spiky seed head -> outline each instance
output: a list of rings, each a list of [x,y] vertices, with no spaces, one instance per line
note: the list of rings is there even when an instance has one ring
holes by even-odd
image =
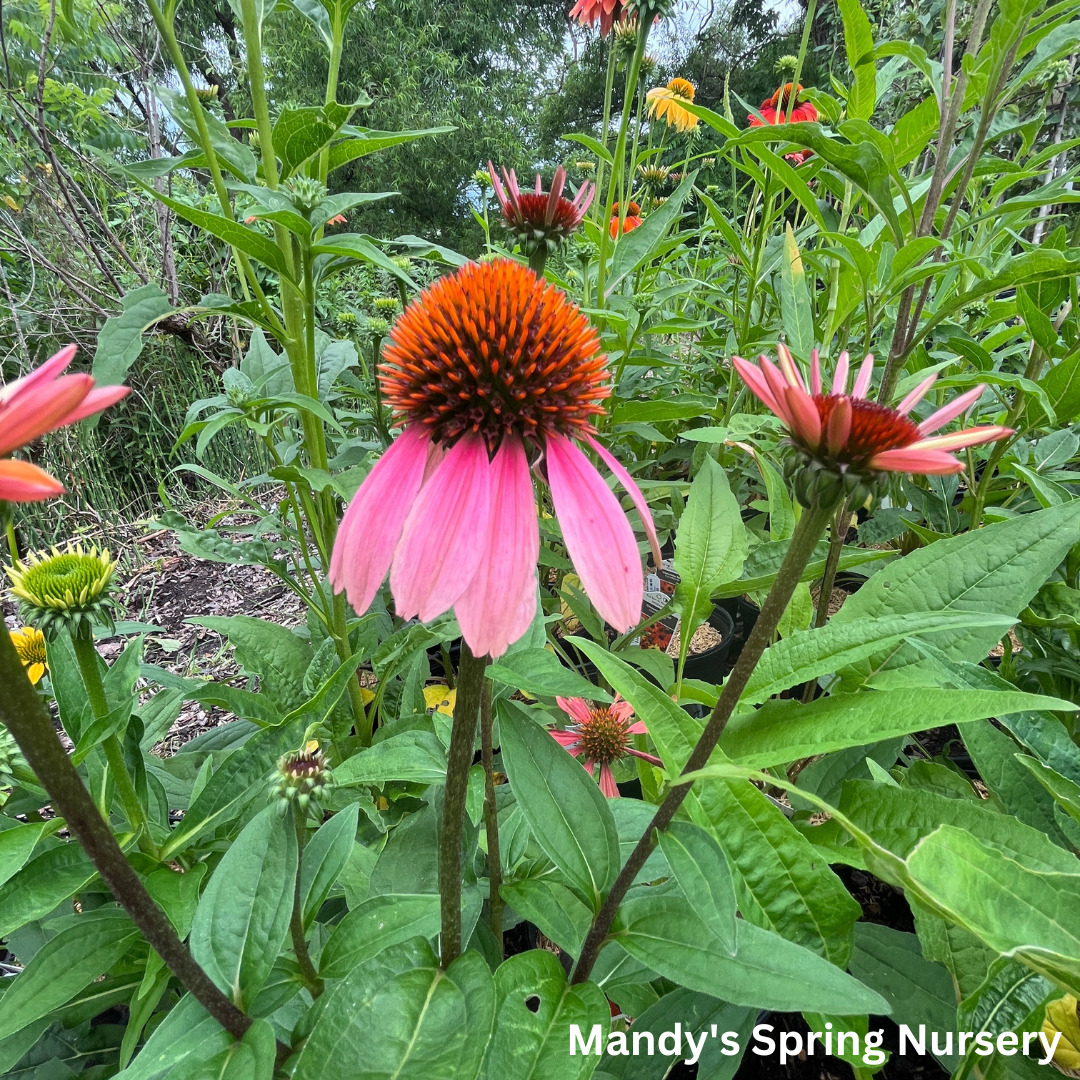
[[[75,633],[83,622],[113,626],[114,604],[110,592],[116,564],[106,549],[70,544],[63,549],[52,547],[49,552],[30,553],[25,559],[6,569],[23,621],[50,636],[61,626],[66,625]]]

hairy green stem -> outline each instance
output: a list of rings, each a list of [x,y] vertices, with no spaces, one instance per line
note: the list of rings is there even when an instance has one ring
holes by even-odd
[[[137,833],[140,850],[156,856],[156,850],[146,828],[147,820],[127,767],[119,741],[114,734],[108,734],[102,744],[108,764],[109,773],[113,779],[126,817],[133,831]],[[90,625],[84,619],[72,637],[75,655],[95,720],[106,720],[110,711],[98,664],[99,658],[94,644]]]
[[[500,960],[504,957],[504,947],[502,925],[504,903],[500,893],[502,874],[494,777],[492,732],[493,726],[491,681],[485,678],[481,697],[480,716],[482,765],[485,775],[485,804],[484,808],[489,876],[489,893],[490,927],[498,945]]]
[[[293,907],[290,922],[290,931],[293,947],[304,983],[313,998],[318,998],[324,992],[324,982],[312,962],[305,935],[301,891],[303,867],[303,853],[307,838],[306,811],[297,806],[294,801],[291,811],[296,834],[297,848],[297,865],[295,874]]]
[[[439,859],[439,883],[441,899],[441,964],[446,969],[462,952],[461,901],[461,860],[468,778],[473,759],[476,731],[488,657],[475,658],[463,639],[458,674],[452,731],[448,755]]]
[[[144,937],[188,991],[234,1038],[241,1039],[252,1021],[216,987],[179,938],[169,920],[152,899],[121,850],[107,823],[101,816],[59,740],[48,713],[25,674],[10,636],[0,633],[0,684],[5,688],[0,697],[0,720],[9,730],[45,790],[53,806],[87,854],[108,889],[128,913]]]
[[[683,770],[684,775],[698,771],[706,765],[751,675],[769,644],[835,507],[804,511],[796,527],[783,562],[755,625]],[[577,984],[587,980],[603,946],[620,904],[656,844],[656,834],[668,827],[692,786],[676,783],[671,789],[617,877],[585,939],[571,982]]]

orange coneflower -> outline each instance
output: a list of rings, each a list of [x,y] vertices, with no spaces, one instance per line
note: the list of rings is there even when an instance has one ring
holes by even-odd
[[[643,221],[640,205],[630,200],[627,204],[627,213],[622,223],[621,232],[625,234],[641,225]],[[612,238],[616,238],[620,231],[620,224],[619,203],[614,203],[612,209],[613,215],[609,224],[609,233]]]

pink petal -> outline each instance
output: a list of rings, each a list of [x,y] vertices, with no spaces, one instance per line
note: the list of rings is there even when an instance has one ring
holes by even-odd
[[[548,437],[546,462],[550,490],[567,549],[586,592],[600,615],[618,631],[628,630],[639,621],[643,591],[642,564],[631,527],[616,498],[583,452],[566,437],[555,434]]]
[[[406,619],[416,615],[425,623],[448,611],[462,596],[476,574],[487,549],[490,509],[490,465],[486,444],[481,436],[469,431],[447,453],[413,503],[394,554],[390,577],[391,591],[400,615]]]
[[[792,427],[793,419],[787,399],[788,386],[781,373],[764,355],[759,358],[760,369],[773,395],[778,407],[776,413],[788,426]]]
[[[634,714],[633,706],[619,695],[617,693],[613,702],[609,707],[608,712],[618,720],[625,722]]]
[[[849,368],[849,353],[845,350],[840,354],[834,375],[832,387],[832,393],[839,395],[846,393]]]
[[[874,364],[874,358],[872,354],[868,354],[865,358],[859,370],[852,392],[852,396],[856,398],[865,398],[867,391],[870,387]]]
[[[638,721],[633,724],[627,726],[626,730],[628,734],[647,734],[648,730],[644,721]]]
[[[594,760],[590,759],[586,759],[582,764],[584,769],[590,774],[588,775],[593,776],[593,771],[596,764]]]
[[[914,450],[909,447],[884,451],[874,456],[869,463],[871,468],[880,470],[918,474],[949,474],[962,472],[964,468],[962,462],[946,452],[935,450]]]
[[[62,426],[73,424],[102,411],[127,396],[130,392],[130,387],[119,385],[96,387],[89,392],[79,406],[64,418]]]
[[[475,656],[500,657],[510,644],[522,637],[528,629],[536,612],[537,597],[536,568],[539,550],[539,538],[535,499],[527,458],[520,440],[514,437],[504,439],[490,466],[490,513],[486,549],[475,576],[455,606],[455,612],[465,640]]]
[[[659,567],[662,561],[659,542],[648,504],[630,473],[623,466],[604,446],[591,436],[586,436],[586,441],[615,475],[630,496],[639,514],[652,551],[655,566]]]
[[[829,417],[825,438],[828,449],[831,454],[836,455],[846,443],[850,434],[852,419],[852,410],[851,399],[845,395],[838,400]]]
[[[907,415],[916,404],[918,404],[937,380],[938,375],[935,373],[918,384],[901,402],[896,411],[902,415]]]
[[[620,794],[612,771],[609,765],[603,764],[600,770],[600,775],[599,784],[601,792],[608,798],[619,798]]]
[[[556,696],[556,702],[562,710],[579,724],[587,724],[591,717],[589,704],[583,698],[568,698]]]
[[[549,732],[554,739],[570,753],[574,756],[581,754],[579,733],[555,729],[551,729]]]
[[[420,489],[429,447],[429,435],[423,425],[410,425],[390,446],[364,480],[346,511],[337,535],[331,559],[329,581],[336,592],[344,591],[355,611],[361,615],[367,610],[390,568],[395,548],[400,538],[406,517]]]
[[[787,404],[792,417],[791,431],[800,438],[808,447],[816,449],[820,445],[822,431],[820,416],[814,402],[803,390],[789,386],[787,390]]]
[[[811,393],[815,396],[822,394],[822,385],[819,350],[814,348],[811,354]]]
[[[981,384],[961,395],[949,404],[936,411],[918,426],[919,435],[926,435],[938,429],[967,410],[970,406],[976,402],[986,388],[984,384]]]
[[[909,445],[906,449],[922,450],[926,449],[939,450],[956,450],[998,440],[1012,434],[1014,429],[998,426],[986,426],[966,429],[946,435],[930,437]]]
[[[64,486],[52,476],[29,462],[11,459],[2,459],[0,463],[0,501],[14,503],[42,501],[63,494],[65,490]]]
[[[77,408],[93,387],[93,379],[87,374],[66,375],[48,382],[38,382],[28,387],[24,386],[0,405],[0,420],[2,427],[0,434],[0,456],[5,456],[63,424],[65,417]]]
[[[662,767],[663,763],[658,757],[646,753],[633,748],[627,748],[626,752],[631,755],[645,760],[658,767]]]
[[[61,375],[71,363],[77,351],[76,345],[72,344],[65,347],[40,366],[21,378],[13,381],[0,389],[0,404],[8,401],[17,395],[43,382],[49,382]]]
[[[759,368],[739,357],[733,355],[732,363],[740,377],[750,390],[777,416],[786,420],[786,408],[781,408],[773,392]]]
[[[777,346],[780,368],[788,384],[798,388],[805,392],[806,388],[794,359],[785,343],[781,342]]]
[[[496,198],[503,213],[507,214],[510,209],[509,202],[492,161],[489,158],[489,166],[488,171]]]

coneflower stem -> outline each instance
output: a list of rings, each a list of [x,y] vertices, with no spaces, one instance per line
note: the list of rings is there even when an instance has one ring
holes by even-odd
[[[836,507],[803,510],[781,567],[740,656],[726,682],[704,730],[683,769],[684,774],[698,771],[706,765],[751,675],[769,644],[809,561]],[[656,844],[656,834],[668,827],[693,785],[676,784],[669,792],[619,874],[586,936],[571,982],[576,984],[586,981],[604,944],[620,904]]]
[[[9,730],[47,794],[53,806],[87,854],[107,888],[122,905],[146,939],[192,996],[235,1038],[241,1039],[252,1021],[215,986],[201,966],[192,957],[163,912],[158,908],[124,855],[56,735],[51,719],[22,668],[22,664],[8,634],[0,634],[0,684],[5,688],[0,697],[0,720]]]
[[[502,879],[493,765],[493,743],[492,692],[491,681],[485,677],[480,706],[481,749],[485,781],[485,804],[484,808],[489,876],[489,895],[490,927],[498,945],[500,960],[505,956],[502,929],[503,902],[500,891]]]
[[[543,278],[548,252],[546,243],[541,241],[533,252],[529,257],[529,266],[539,277]]]
[[[303,867],[303,853],[307,837],[306,818],[306,811],[297,806],[294,801],[291,810],[297,839],[297,866],[295,875],[293,908],[290,923],[290,932],[294,951],[305,985],[313,998],[318,998],[324,992],[324,983],[314,966],[309,953],[304,930],[301,890]]]
[[[463,639],[457,679],[453,723],[448,755],[439,858],[439,884],[441,900],[441,932],[440,945],[441,965],[446,969],[462,952],[461,901],[461,861],[464,821],[469,772],[473,761],[476,732],[488,657],[475,658]]]
[[[146,828],[146,817],[129,774],[121,746],[115,734],[110,733],[102,740],[102,747],[126,817],[133,831],[137,833],[140,850],[156,856],[156,851]],[[110,711],[98,664],[99,660],[94,644],[90,624],[83,619],[71,637],[79,668],[95,720],[106,720]]]

